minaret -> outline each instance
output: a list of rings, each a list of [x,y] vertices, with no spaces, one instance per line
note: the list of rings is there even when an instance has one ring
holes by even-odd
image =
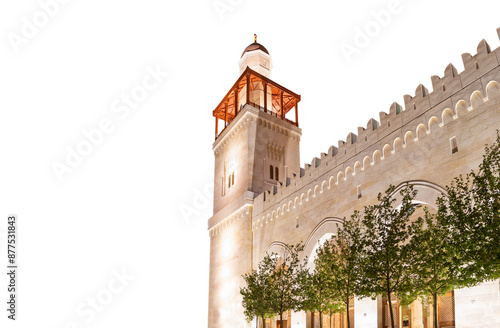
[[[251,271],[253,251],[252,212],[255,196],[268,191],[273,192],[278,184],[287,184],[291,175],[300,173],[299,146],[301,131],[298,125],[298,106],[300,96],[271,80],[271,58],[266,48],[256,42],[256,36],[254,42],[246,48],[240,60],[240,77],[212,113],[215,118],[215,141],[213,145],[215,160],[214,185],[214,216],[207,221],[211,239],[210,254],[209,311],[208,328],[237,327],[247,327],[243,312],[239,291],[243,284],[242,275]]]

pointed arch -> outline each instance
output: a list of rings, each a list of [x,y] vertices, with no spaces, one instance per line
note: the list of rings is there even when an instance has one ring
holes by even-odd
[[[403,143],[402,139],[399,137],[398,137],[394,140],[393,145],[393,149],[395,152],[398,151],[402,150],[404,146]]]
[[[371,167],[371,160],[369,156],[365,156],[363,160],[363,170],[365,170],[370,167]]]
[[[439,127],[439,121],[437,117],[436,116],[432,116],[429,120],[428,123],[428,127],[429,127],[427,131],[432,132],[433,126],[437,127],[435,128]]]
[[[312,198],[313,194],[313,190],[311,189],[309,189],[307,193],[307,197],[306,201],[308,201]]]
[[[328,190],[328,182],[325,180],[324,180],[321,185],[321,189],[320,193],[323,193],[327,188]]]
[[[499,96],[500,92],[500,88],[498,82],[493,80],[488,83],[486,87],[486,92],[488,99],[492,99]]]
[[[414,141],[414,137],[412,131],[407,131],[404,136],[404,141],[406,147],[409,143],[410,143]]]
[[[343,179],[346,179],[352,176],[353,175],[353,171],[351,166],[348,166],[345,171],[345,178]]]
[[[309,235],[304,245],[304,250],[301,256],[303,259],[306,255],[311,262],[311,264],[314,260],[314,256],[310,256],[315,254],[315,249],[317,248],[318,242],[323,242],[327,239],[337,235],[337,227],[342,226],[343,222],[342,218],[332,217],[328,217],[319,222]]]
[[[382,158],[381,153],[379,150],[375,150],[373,154],[373,164],[380,162]]]
[[[333,188],[332,187],[335,183],[335,178],[334,176],[330,176],[329,181],[329,189]]]
[[[451,109],[449,108],[445,108],[447,109],[443,110],[442,115],[441,114],[442,121],[441,121],[443,125],[446,124],[447,124],[453,121],[453,113]]]
[[[427,131],[424,124],[419,124],[417,127],[416,132],[417,138],[420,139],[424,137],[427,133]]]
[[[285,243],[277,241],[275,241],[270,244],[259,258],[259,262],[265,255],[266,254],[275,254],[279,257],[283,257],[284,251],[289,250]]]
[[[361,172],[362,170],[362,166],[360,161],[357,161],[354,165],[354,170],[353,174],[355,175]]]
[[[409,180],[411,181],[406,181],[398,185],[395,189],[393,193],[396,199],[395,208],[401,204],[401,196],[399,193],[399,191],[409,185],[412,185],[414,189],[418,191],[415,199],[414,200],[415,203],[419,203],[435,209],[437,208],[436,202],[437,198],[447,192],[444,188],[434,183],[428,181],[420,180]]]
[[[316,185],[314,188],[313,198],[314,197],[316,197],[319,193],[320,189],[320,185]]]
[[[458,117],[461,117],[468,113],[468,109],[465,100],[459,100],[455,106],[455,112]]]
[[[470,102],[473,109],[475,109],[484,103],[483,98],[481,91],[477,90],[473,92],[470,98]]]
[[[308,200],[307,199],[307,197],[305,193],[302,193],[300,199],[300,204],[302,205],[304,203],[304,199]]]
[[[384,159],[388,157],[391,153],[391,146],[389,144],[385,144],[383,148],[383,157]]]
[[[337,175],[337,184],[341,182],[344,178],[344,174],[343,171],[339,171]]]

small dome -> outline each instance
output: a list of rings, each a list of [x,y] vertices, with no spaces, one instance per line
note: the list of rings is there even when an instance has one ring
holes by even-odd
[[[250,44],[243,52],[241,57],[243,57],[245,53],[257,50],[260,50],[264,52],[269,55],[269,53],[267,49],[262,45],[256,42]]]

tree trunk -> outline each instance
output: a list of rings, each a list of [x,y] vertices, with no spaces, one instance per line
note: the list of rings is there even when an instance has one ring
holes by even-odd
[[[438,321],[438,310],[437,297],[437,293],[434,293],[433,296],[433,304],[434,312],[433,314],[434,328],[439,328]]]
[[[280,328],[283,328],[283,315],[282,314],[284,313],[280,312]]]
[[[350,318],[349,303],[349,297],[347,297],[346,307],[347,321],[347,327],[350,328]]]
[[[334,328],[332,326],[332,318],[334,314],[330,314],[330,328]]]
[[[264,316],[262,316],[263,326],[263,328],[265,328],[265,320]]]
[[[323,320],[322,311],[319,311],[320,324],[320,328],[323,328]]]
[[[394,317],[392,305],[391,298],[391,293],[389,289],[387,291],[388,300],[388,304],[390,313],[391,325],[392,328],[395,328],[394,323]]]

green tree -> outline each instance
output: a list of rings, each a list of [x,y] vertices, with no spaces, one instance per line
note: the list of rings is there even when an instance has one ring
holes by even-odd
[[[331,303],[327,311],[325,312],[329,315],[330,319],[330,328],[333,328],[333,323],[332,323],[334,316],[337,313],[343,314],[346,310],[344,303],[345,302],[340,301],[336,301],[336,302]]]
[[[347,319],[347,326],[350,327],[351,320],[349,310],[349,301],[360,291],[361,275],[361,267],[363,263],[363,228],[362,221],[359,216],[359,212],[355,212],[350,219],[344,218],[344,222],[342,226],[337,225],[337,229],[338,237],[334,236],[324,244],[323,252],[330,260],[330,268],[333,281],[333,288],[337,292],[342,303],[342,306],[337,305],[337,311],[342,308],[346,311]]]
[[[299,281],[302,298],[300,306],[300,310],[314,312],[312,313],[319,312],[320,320],[320,327],[323,328],[323,313],[330,313],[337,308],[337,306],[339,295],[333,285],[333,278],[330,265],[332,260],[326,255],[324,248],[320,246],[316,251],[316,256],[314,260],[314,268],[311,273],[309,270],[301,270],[299,274]],[[306,267],[307,257],[304,262],[304,267]]]
[[[496,144],[485,147],[485,154],[477,170],[455,178],[450,186],[445,187],[446,192],[438,201],[439,209],[437,214],[450,231],[452,237],[450,241],[456,250],[456,262],[461,263],[460,270],[456,273],[463,286],[471,286],[486,280],[500,278],[500,242],[498,237],[500,233],[500,135],[497,130]]]
[[[426,207],[424,209],[425,214],[424,218],[420,217],[413,223],[411,227],[413,231],[411,239],[409,243],[411,252],[411,263],[412,279],[411,286],[419,296],[428,297],[432,298],[434,327],[438,328],[438,316],[437,299],[439,295],[443,295],[451,290],[457,285],[456,272],[459,268],[454,261],[454,249],[451,245],[449,238],[449,231],[436,216],[431,214]]]
[[[490,146],[485,148],[485,154],[477,172],[471,172],[473,183],[472,191],[474,196],[474,203],[475,209],[478,214],[480,223],[478,226],[478,231],[483,237],[479,248],[481,251],[477,259],[485,270],[485,279],[490,280],[500,278],[500,179],[500,134],[497,129],[497,134],[496,143]]]
[[[305,268],[299,259],[299,253],[303,251],[304,247],[302,243],[295,245],[284,245],[282,255],[277,261],[277,265],[275,270],[271,276],[270,307],[272,313],[280,314],[280,326],[283,327],[283,313],[290,310],[297,310],[301,307],[303,291],[300,284],[299,277]]]
[[[265,319],[274,316],[270,308],[270,297],[272,285],[271,283],[273,274],[276,267],[276,261],[277,257],[273,254],[266,254],[260,263],[257,270],[253,269],[251,273],[243,275],[243,278],[246,284],[246,287],[240,289],[240,292],[243,297],[242,303],[244,308],[244,313],[247,320],[249,323],[255,316],[257,326],[258,328],[258,317],[262,318],[264,328],[265,328]]]
[[[416,195],[416,191],[410,185],[401,189],[400,194],[402,198],[400,206],[394,207],[396,201],[395,194],[395,187],[391,185],[382,196],[381,192],[378,197],[379,203],[375,205],[365,206],[362,218],[363,229],[361,242],[363,249],[363,263],[361,267],[363,272],[358,295],[374,297],[385,294],[388,300],[391,322],[391,327],[395,328],[393,309],[391,305],[391,297],[395,295],[406,303],[410,303],[416,296],[411,288],[410,253],[408,242],[411,236],[410,219],[415,210],[412,202]],[[359,219],[361,215],[358,211],[352,216]]]

